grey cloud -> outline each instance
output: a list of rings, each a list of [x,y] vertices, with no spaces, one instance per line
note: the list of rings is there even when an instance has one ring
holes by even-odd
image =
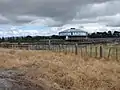
[[[9,19],[4,16],[0,14],[0,23],[3,24],[8,24],[10,22]]]
[[[118,26],[119,28],[120,24],[120,9],[119,11],[120,5],[120,1],[116,0],[112,1],[110,1],[105,3],[101,3],[95,4],[97,3],[93,4],[89,4],[85,6],[83,6],[81,7],[79,12],[77,14],[75,19],[73,19],[73,23],[97,23],[109,26],[114,26],[114,27]]]
[[[34,15],[33,16],[31,15],[20,15],[22,16],[17,16],[13,18],[14,20],[13,21],[19,24],[23,24],[31,22],[34,20],[41,18]]]
[[[108,16],[99,16],[95,18],[91,18],[81,19],[73,19],[71,24],[76,24],[74,23],[78,24],[82,24],[91,23],[96,23],[108,26],[116,27],[120,27],[120,13],[119,13],[117,14],[116,14]]]
[[[106,2],[101,3],[97,3],[96,5],[96,3],[92,4],[88,4],[88,5],[80,7],[79,9],[80,9],[78,13],[77,14],[77,18],[88,18],[92,17],[90,18],[95,17],[102,16],[113,15],[119,13],[120,13],[120,9],[119,11],[120,5],[120,1],[116,0],[112,0],[114,1],[110,1],[105,3]]]
[[[58,22],[62,22],[62,24],[64,24],[70,22],[76,16],[76,12],[79,12],[79,10],[81,10],[80,13],[78,14],[79,16],[79,18],[84,18],[92,16],[93,18],[96,12],[96,16],[100,14],[97,14],[97,11],[94,10],[94,12],[88,12],[90,11],[90,7],[95,3],[100,3],[109,1],[111,0],[0,0],[0,13],[10,19],[12,23],[16,24],[21,23],[19,24],[27,23],[31,22],[37,19],[38,18],[34,18],[34,20],[32,17],[24,18],[23,17],[21,18],[18,16],[31,16],[51,18],[57,23]],[[86,12],[85,10],[86,8]],[[111,8],[111,5],[110,6]]]

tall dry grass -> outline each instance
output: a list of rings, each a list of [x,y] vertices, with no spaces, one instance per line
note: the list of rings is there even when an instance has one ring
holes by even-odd
[[[117,62],[113,60],[114,61],[109,61],[104,59],[96,60],[97,59],[87,57],[83,59],[78,55],[71,54],[67,55],[66,55],[62,53],[56,53],[48,51],[36,51],[18,50],[4,49],[0,49],[0,67],[2,68],[11,69],[9,68],[18,69],[26,72],[25,73],[26,78],[27,78],[38,84],[42,84],[40,82],[41,80],[45,82],[45,84],[51,87],[52,88],[48,90],[120,90],[120,64]]]

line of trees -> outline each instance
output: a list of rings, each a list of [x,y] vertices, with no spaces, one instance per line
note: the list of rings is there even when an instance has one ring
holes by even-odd
[[[0,38],[0,42],[12,42],[10,43],[18,42],[16,43],[26,42],[30,43],[30,42],[34,43],[32,42],[37,42],[51,39],[64,39],[64,37],[62,37],[62,38],[56,35],[52,35],[54,36],[32,36],[18,37],[4,37]]]
[[[63,39],[61,40],[65,39],[65,37],[61,37],[57,35],[52,35],[54,36],[33,36],[19,37],[5,37],[7,38],[4,37],[0,38],[0,42],[19,42],[17,43],[22,42],[39,42],[40,40],[53,39]],[[110,31],[106,32],[100,32],[92,33],[88,35],[88,38],[120,38],[120,32],[118,31],[114,31],[113,33]]]
[[[93,38],[119,38],[120,36],[120,32],[118,31],[114,31],[113,33],[110,31],[106,32],[99,32],[93,33],[88,35],[88,37]]]

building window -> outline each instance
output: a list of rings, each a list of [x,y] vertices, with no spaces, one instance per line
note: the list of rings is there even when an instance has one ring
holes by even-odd
[[[65,33],[60,33],[60,35],[68,36],[72,34],[71,33],[63,32]]]
[[[86,36],[86,33],[82,32],[73,32],[72,35],[79,36]]]

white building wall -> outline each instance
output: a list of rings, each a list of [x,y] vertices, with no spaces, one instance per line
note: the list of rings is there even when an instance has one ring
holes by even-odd
[[[61,36],[87,36],[87,33],[83,32],[62,32],[58,34]]]
[[[87,34],[83,32],[73,32],[73,36],[86,36]]]

